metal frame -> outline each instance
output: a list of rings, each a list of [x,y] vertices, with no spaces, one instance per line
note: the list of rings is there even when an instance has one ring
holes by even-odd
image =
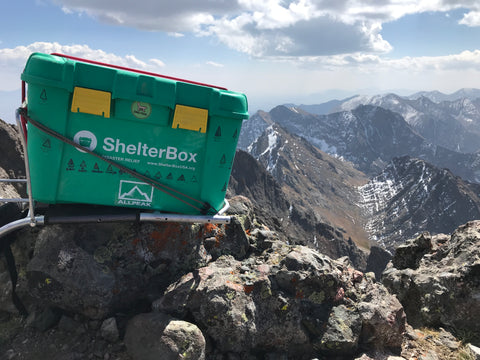
[[[27,137],[25,124],[21,117],[19,109],[16,112],[16,118],[17,126],[21,134],[21,140],[24,151],[24,155],[26,174],[26,179],[0,179],[0,183],[27,183],[27,188],[28,198],[18,198],[4,199],[0,198],[0,202],[28,203],[29,209],[28,213],[26,217],[6,224],[0,228],[0,238],[12,232],[28,226],[34,227],[55,224],[66,224],[118,222],[168,222],[229,224],[231,221],[231,216],[223,215],[229,207],[229,202],[225,199],[225,206],[215,215],[190,215],[155,212],[143,212],[132,210],[133,211],[117,214],[107,214],[95,215],[91,214],[83,215],[65,215],[59,216],[35,215],[35,201],[32,196],[31,185],[31,181],[27,148]],[[22,85],[22,102],[25,100],[24,95],[24,82]]]
[[[28,203],[30,199],[26,198],[12,198],[4,199],[0,198],[0,202],[5,202],[24,203]],[[0,179],[0,183],[26,183],[27,181],[27,179]]]

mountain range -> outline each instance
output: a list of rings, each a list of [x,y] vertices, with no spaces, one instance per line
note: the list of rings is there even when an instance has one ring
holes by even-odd
[[[385,109],[390,110],[401,115],[410,126],[430,143],[455,151],[463,153],[477,152],[480,148],[480,99],[472,99],[465,97],[454,100],[444,100],[438,103],[432,100],[436,98],[423,95],[413,99],[400,97],[394,94],[372,96],[358,96],[345,101],[340,104],[332,111],[343,111],[352,110],[361,105],[370,105],[379,106]]]
[[[261,131],[274,122],[279,124],[291,133],[303,137],[318,148],[336,157],[352,162],[356,168],[370,176],[378,174],[392,158],[406,155],[422,159],[433,164],[438,167],[450,169],[453,173],[469,181],[480,182],[480,153],[465,153],[454,151],[428,141],[410,126],[400,114],[379,106],[367,105],[360,105],[354,109],[325,115],[315,115],[296,108],[291,108],[281,105],[272,109],[269,113],[259,112],[251,117],[245,127],[244,137],[240,145],[253,142],[256,138],[248,137],[249,134],[255,134]]]
[[[424,231],[435,233],[449,232],[459,225],[480,217],[480,156],[474,144],[480,142],[480,134],[473,131],[480,122],[477,110],[480,99],[474,98],[480,91],[471,89],[459,91],[456,95],[465,97],[459,99],[436,92],[420,93],[406,98],[391,94],[368,97],[356,97],[328,103],[340,111],[317,115],[305,109],[321,109],[323,105],[315,106],[278,105],[269,112],[259,111],[243,124],[239,145],[261,163],[279,185],[292,207],[311,214],[313,221],[327,224],[361,247],[366,247],[369,241],[390,251],[409,238]],[[426,133],[437,126],[436,138],[429,138],[418,132],[422,125]],[[442,131],[438,130],[442,124],[446,126]]]

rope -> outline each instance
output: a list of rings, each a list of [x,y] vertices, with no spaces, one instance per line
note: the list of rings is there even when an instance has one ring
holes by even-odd
[[[27,116],[24,108],[20,108],[19,111],[24,118],[34,126],[43,132],[57,139],[91,155],[117,168],[121,171],[126,173],[148,184],[198,211],[203,215],[210,214],[216,214],[218,211],[207,202],[201,201],[159,182],[115,162],[105,158],[87,148],[80,145],[33,119]],[[197,206],[181,198],[182,197],[186,198],[198,204]]]

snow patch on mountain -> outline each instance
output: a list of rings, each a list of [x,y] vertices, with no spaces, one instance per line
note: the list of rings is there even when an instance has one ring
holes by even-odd
[[[323,139],[319,139],[315,137],[309,136],[304,136],[305,139],[321,150],[337,158],[339,158],[338,152],[336,146],[329,144]]]
[[[360,205],[365,211],[368,219],[366,229],[373,240],[388,248],[392,245],[393,239],[401,237],[404,231],[400,226],[391,228],[393,222],[397,222],[401,218],[410,223],[420,221],[419,227],[421,231],[421,224],[425,225],[427,220],[422,211],[422,206],[431,196],[438,184],[433,180],[434,175],[433,168],[421,160],[404,158],[392,161],[382,173],[372,179],[365,185],[358,188],[360,196]],[[443,211],[447,211],[451,205],[450,201]],[[397,169],[397,165],[401,167],[401,170]]]
[[[272,124],[265,129],[264,134],[266,135],[267,143],[262,146],[256,142],[252,143],[247,150],[249,153],[256,154],[256,158],[262,158],[267,160],[266,168],[268,172],[272,173],[276,167],[278,159],[278,152],[283,150],[282,141],[278,133],[274,128]],[[257,153],[260,148],[264,149],[258,154]]]
[[[360,196],[360,205],[364,210],[366,214],[367,222],[365,227],[370,236],[371,240],[379,243],[385,247],[384,237],[380,235],[385,229],[385,225],[384,221],[383,212],[389,205],[393,198],[395,198],[404,189],[404,184],[396,179],[390,172],[386,171],[371,180],[366,184],[358,188]],[[392,215],[397,215],[401,212],[398,207],[393,210]],[[393,164],[392,169],[396,173],[395,167]]]

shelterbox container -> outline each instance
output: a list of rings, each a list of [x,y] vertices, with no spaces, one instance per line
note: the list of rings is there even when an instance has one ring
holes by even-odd
[[[28,150],[33,199],[45,203],[80,203],[148,209],[187,214],[198,214],[205,210],[201,203],[209,204],[214,211],[222,208],[242,123],[248,116],[246,95],[216,87],[59,55],[35,53],[30,57],[20,78],[27,83],[27,117],[61,135],[60,139],[42,131],[32,121],[28,123]],[[62,136],[75,142],[107,159],[110,164],[61,140]],[[111,161],[157,182],[160,186],[154,186],[116,167]]]

